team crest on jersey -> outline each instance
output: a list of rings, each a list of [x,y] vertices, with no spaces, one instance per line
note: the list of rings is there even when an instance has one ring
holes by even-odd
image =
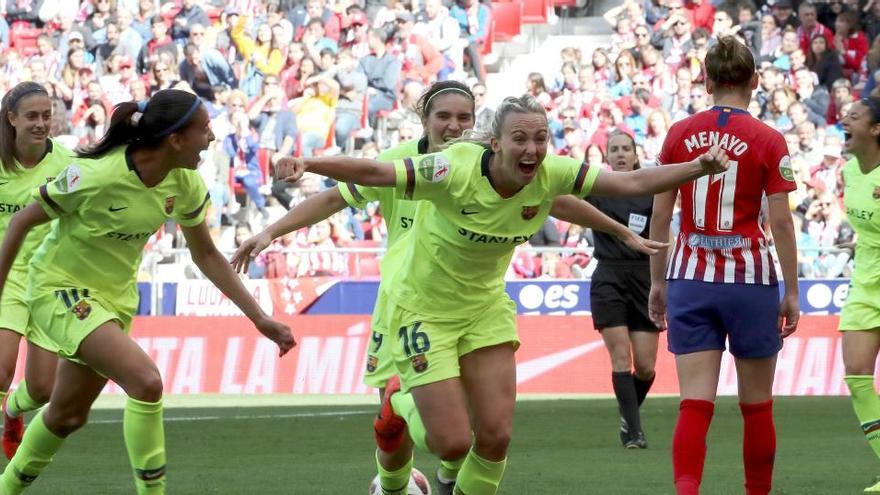
[[[537,214],[539,210],[540,206],[538,205],[531,206],[523,206],[521,213],[522,219],[527,221],[533,219]]]
[[[423,354],[419,354],[411,357],[411,363],[413,368],[415,372],[420,373],[425,372],[428,368],[428,362],[426,356]]]
[[[424,157],[420,160],[418,166],[418,170],[424,179],[433,182],[440,182],[447,176],[450,170],[450,162],[445,156],[437,154]]]
[[[90,304],[86,300],[82,299],[77,304],[72,307],[72,311],[79,320],[83,320],[87,318],[90,314],[92,309]]]
[[[872,196],[874,200],[880,200],[880,186],[878,186],[874,188]]]
[[[371,373],[375,372],[378,366],[378,358],[374,355],[368,355],[368,358],[366,364],[366,368],[367,372]]]
[[[56,179],[56,177],[54,176],[50,177],[47,177],[46,180],[47,185],[49,183],[50,183]]]
[[[786,155],[781,160],[779,166],[780,175],[787,181],[794,182],[795,179],[791,164],[790,156]]]
[[[176,197],[177,196],[167,196],[165,202],[165,213],[168,215],[172,214],[174,208]]]

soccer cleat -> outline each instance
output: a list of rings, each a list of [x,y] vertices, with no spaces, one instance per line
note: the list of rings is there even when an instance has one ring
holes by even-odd
[[[380,408],[380,412],[374,420],[374,428],[375,438],[378,448],[384,452],[388,453],[392,453],[398,450],[404,438],[406,423],[404,419],[393,411],[393,407],[391,402],[391,398],[394,394],[399,392],[401,387],[399,377],[395,375],[390,378],[386,385],[383,400]]]
[[[4,421],[2,440],[2,448],[7,458],[11,460],[15,454],[22,441],[24,426],[24,421],[22,416],[12,418],[6,414],[7,406],[7,402],[10,395],[5,396],[2,406]]]
[[[454,495],[455,480],[447,481],[441,478],[438,471],[436,478],[438,489],[438,495]]]
[[[647,443],[643,432],[639,431],[633,435],[623,444],[626,449],[647,449]]]
[[[864,493],[880,493],[880,479],[877,479],[875,484],[871,486],[864,489]]]

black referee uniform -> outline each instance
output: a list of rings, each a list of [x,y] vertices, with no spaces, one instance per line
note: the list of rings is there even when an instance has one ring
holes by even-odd
[[[602,232],[594,231],[594,256],[599,263],[593,274],[590,292],[591,306],[595,329],[599,330],[612,327],[625,326],[632,331],[660,331],[648,317],[648,297],[651,283],[650,276],[649,257],[630,248],[614,236]],[[653,196],[632,198],[614,197],[589,197],[588,201],[608,216],[643,237],[648,238],[653,205]]]

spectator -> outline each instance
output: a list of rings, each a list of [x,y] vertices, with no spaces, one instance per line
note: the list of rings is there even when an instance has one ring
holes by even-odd
[[[417,81],[426,86],[437,80],[439,74],[446,64],[439,50],[423,36],[414,32],[415,18],[411,12],[400,12],[397,17],[396,37],[401,51],[403,76],[405,81]]]
[[[671,124],[670,118],[666,111],[662,109],[655,109],[648,114],[647,121],[647,136],[643,145],[647,160],[645,167],[655,165],[660,152],[667,132]]]
[[[335,135],[337,146],[345,146],[353,132],[360,128],[363,117],[363,104],[367,87],[367,79],[350,49],[343,49],[339,54],[337,70],[335,76],[340,88],[340,97],[336,107]]]
[[[809,119],[818,125],[822,125],[827,114],[828,108],[830,101],[830,95],[826,89],[822,86],[815,86],[817,76],[806,68],[801,68],[795,74],[795,85],[797,92],[798,100],[803,103],[807,110]]]
[[[777,26],[784,30],[789,27],[796,29],[799,27],[800,23],[793,10],[793,5],[791,0],[776,0],[771,9]]]
[[[475,99],[475,121],[474,130],[489,130],[496,113],[486,105],[486,98],[487,88],[485,84],[477,82],[471,88],[471,89]]]
[[[880,36],[880,1],[876,0],[870,0],[866,8],[870,7],[867,14],[863,19],[863,25],[867,40],[877,40]]]
[[[778,51],[781,45],[782,39],[782,29],[778,26],[775,18],[771,15],[764,15],[761,19],[760,44],[760,49],[759,53],[760,57],[770,57]]]
[[[163,17],[158,14],[151,19],[151,29],[152,37],[138,52],[130,56],[137,59],[137,69],[139,73],[143,74],[147,72],[150,67],[155,65],[159,60],[160,54],[165,54],[169,57],[172,64],[177,66],[177,46],[168,34],[168,30]]]
[[[691,30],[689,21],[682,15],[674,14],[663,24],[662,43],[662,48],[664,61],[671,66],[676,66],[680,64],[685,60],[685,56],[693,46],[691,39]]]
[[[196,0],[182,0],[182,7],[176,14],[173,19],[171,30],[171,38],[176,42],[182,44],[186,42],[190,35],[190,30],[192,26],[197,24],[202,26],[206,26],[210,24],[210,20],[206,12],[197,4]]]
[[[266,198],[260,193],[260,186],[264,184],[266,179],[263,175],[259,162],[259,142],[251,131],[248,116],[242,109],[231,115],[230,120],[235,131],[225,137],[223,143],[223,151],[231,160],[231,165],[234,181],[242,184],[248,196],[262,215],[264,220],[268,215],[266,208]]]
[[[843,70],[839,54],[833,47],[833,44],[829,44],[825,37],[820,35],[813,38],[810,47],[810,51],[807,55],[807,60],[806,65],[813,73],[817,74],[819,84],[823,86],[827,89],[830,89],[833,82],[843,77]]]
[[[369,21],[366,15],[360,10],[356,10],[351,13],[351,27],[347,31],[345,39],[340,41],[342,47],[349,48],[358,60],[371,54],[371,50],[369,42]]]
[[[451,17],[449,10],[443,4],[442,0],[425,0],[424,9],[417,17],[417,22],[414,28],[414,32],[431,41],[434,46],[443,56],[445,63],[438,75],[441,80],[448,77],[458,80],[464,78],[463,65],[463,51],[465,46],[461,39],[461,29],[457,21]]]
[[[284,156],[292,155],[296,149],[296,143],[299,132],[296,115],[285,108],[284,101],[285,95],[279,84],[278,76],[267,76],[265,80],[261,95],[251,106],[248,112],[250,122],[256,130],[259,147],[267,153],[271,164],[275,163]],[[235,100],[240,102],[240,97]]]
[[[820,7],[818,18],[819,22],[826,26],[836,29],[835,26],[837,16],[845,10],[845,0],[827,0],[827,2],[823,3],[821,9]]]
[[[483,82],[485,78],[485,71],[481,59],[482,47],[486,42],[492,20],[490,8],[478,0],[456,0],[450,10],[450,15],[458,21],[462,37],[467,43],[465,54],[470,62],[471,69],[479,81]]]
[[[95,10],[93,11],[84,25],[85,29],[92,33],[93,38],[96,43],[103,43],[106,39],[106,27],[112,19],[112,13],[117,10],[116,0],[94,0],[94,6]]]
[[[142,39],[146,42],[152,39],[152,18],[158,14],[154,0],[138,0],[138,13],[134,16],[131,27],[139,33]]]
[[[815,5],[807,1],[802,2],[798,9],[801,26],[797,28],[800,48],[805,54],[810,51],[812,42],[815,37],[820,36],[826,40],[828,46],[833,45],[834,41],[834,33],[830,28],[818,22],[818,12]]]
[[[118,47],[122,54],[132,58],[138,57],[145,42],[140,33],[132,27],[133,21],[133,14],[129,9],[121,8],[116,12],[115,23],[119,31]],[[109,23],[105,31],[109,28]],[[176,50],[174,54],[176,58]]]
[[[325,31],[324,35],[336,43],[340,42],[341,32],[341,26],[340,19],[327,7],[324,0],[308,0],[305,4],[305,8],[299,7],[293,11],[290,20],[295,30],[294,40],[301,41],[310,22],[314,20],[320,21]]]
[[[152,79],[151,77],[150,93],[152,94],[160,90],[174,87],[180,80],[177,71],[177,66],[171,64],[170,56],[166,54],[162,54],[152,67],[151,71]]]
[[[401,62],[387,50],[388,35],[385,31],[378,29],[372,29],[369,35],[369,40],[372,54],[362,59],[360,65],[368,80],[368,114],[371,127],[376,128],[377,114],[381,111],[387,111],[393,108],[400,76]]]
[[[180,79],[188,83],[197,95],[209,101],[214,100],[214,87],[221,85],[228,87],[236,87],[236,82],[232,67],[226,61],[216,50],[209,49],[203,53],[203,49],[191,42],[184,47],[184,59],[179,65]]]
[[[528,75],[526,86],[526,92],[534,97],[547,109],[552,108],[552,99],[547,91],[547,90],[544,78],[542,74],[537,72],[533,72]]]
[[[340,87],[338,82],[330,76],[318,74],[307,79],[304,84],[305,88],[302,97],[290,102],[291,109],[296,115],[301,135],[302,153],[303,157],[312,157],[318,149],[325,148],[328,141],[333,139],[331,132],[332,127],[336,119],[335,107],[339,97]]]
[[[858,16],[854,12],[846,11],[838,15],[835,22],[835,35],[834,46],[841,57],[844,77],[851,80],[854,74],[857,75],[861,67],[862,62],[867,54],[869,48],[867,39],[864,32],[860,31]]]
[[[266,24],[258,25],[256,40],[245,34],[245,28],[248,23],[248,17],[244,15],[237,17],[230,34],[232,40],[245,62],[240,81],[240,87],[250,97],[256,96],[262,86],[264,78],[270,75],[277,76],[280,72],[284,63],[283,55],[279,47],[273,45],[271,28]]]
[[[302,43],[307,55],[316,62],[321,61],[321,55],[325,50],[329,50],[333,53],[338,52],[338,45],[336,41],[326,36],[325,28],[323,22],[319,19],[311,19],[308,23],[306,28],[301,38]]]

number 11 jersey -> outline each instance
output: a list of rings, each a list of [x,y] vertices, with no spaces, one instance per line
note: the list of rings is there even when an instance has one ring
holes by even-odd
[[[726,173],[702,177],[678,188],[681,199],[681,230],[674,242],[668,262],[667,279],[683,279],[715,283],[776,284],[777,279],[767,240],[761,225],[760,216],[764,196],[793,191],[796,186],[786,143],[781,134],[743,110],[717,106],[678,122],[671,127],[665,140],[658,160],[660,164],[672,164],[690,161],[717,145],[726,151],[731,163]]]

